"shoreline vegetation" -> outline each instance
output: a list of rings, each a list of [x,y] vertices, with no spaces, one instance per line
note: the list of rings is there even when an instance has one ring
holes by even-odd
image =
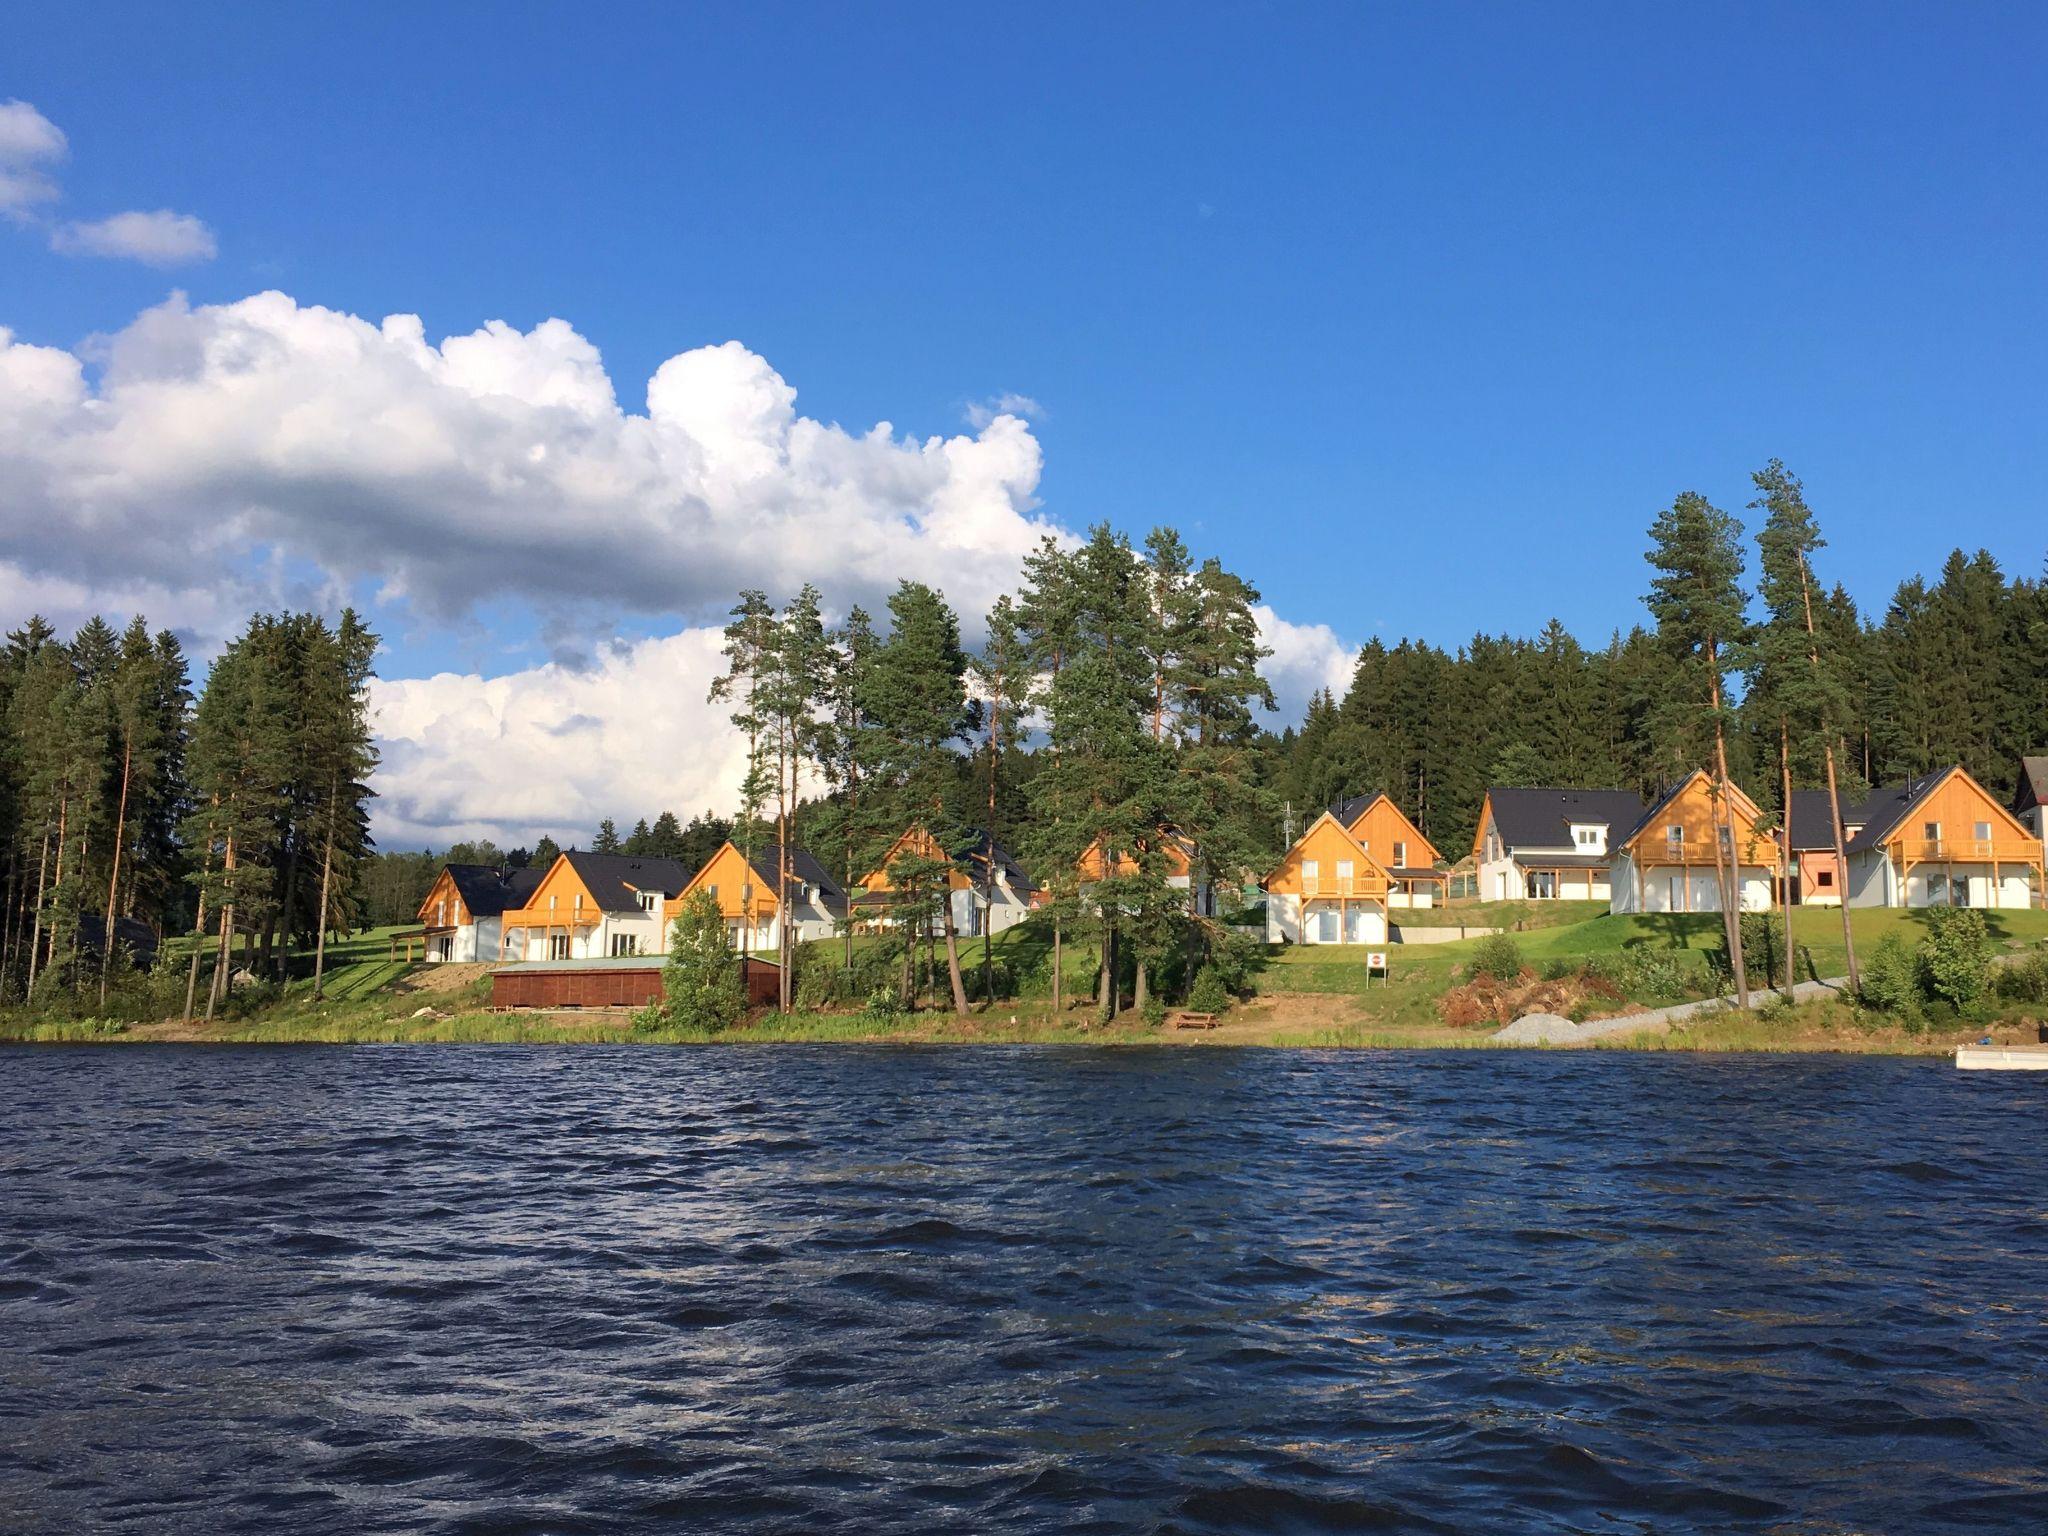
[[[849,1007],[758,1012],[722,1031],[681,1027],[624,1010],[490,1011],[488,966],[411,963],[390,958],[389,929],[362,933],[333,945],[323,1000],[313,1001],[309,980],[238,987],[212,1022],[171,1017],[36,1019],[16,1010],[0,1016],[0,1042],[22,1044],[546,1044],[635,1043],[650,1045],[816,1043],[931,1045],[1203,1046],[1314,1049],[1545,1049],[1941,1055],[1986,1037],[2005,1044],[2038,1039],[2048,1000],[2033,996],[2048,973],[2048,911],[1985,912],[1997,983],[1964,1010],[1922,999],[1882,1011],[1840,995],[1790,1006],[1775,997],[1747,1015],[1730,1008],[1567,1046],[1519,1046],[1491,1039],[1508,1017],[1540,1006],[1579,1019],[1611,1018],[1717,995],[1720,921],[1715,916],[1621,917],[1563,909],[1530,914],[1481,906],[1465,908],[1467,922],[1535,923],[1506,935],[1509,951],[1487,938],[1391,949],[1392,975],[1367,972],[1364,946],[1265,948],[1254,964],[1249,991],[1206,1029],[1181,1029],[1129,1009],[1105,1025],[1086,998],[1093,957],[1070,949],[1064,957],[1068,1004],[1060,1018],[1052,1014],[1048,942],[1028,923],[996,937],[994,951],[1022,994],[957,1017],[940,989],[929,1010],[881,1013]],[[1794,911],[1797,980],[1840,974],[1840,917],[1832,907]],[[1935,923],[1927,912],[1872,909],[1852,913],[1859,948],[1922,946]],[[837,940],[817,945],[816,964],[837,961]],[[184,957],[172,949],[162,973],[182,976]]]

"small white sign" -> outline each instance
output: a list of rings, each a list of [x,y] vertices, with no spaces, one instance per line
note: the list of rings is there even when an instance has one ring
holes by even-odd
[[[1369,951],[1367,961],[1369,969],[1386,969],[1388,964],[1388,956],[1386,951]]]

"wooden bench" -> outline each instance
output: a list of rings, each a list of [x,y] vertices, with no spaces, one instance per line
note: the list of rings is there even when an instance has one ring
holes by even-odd
[[[1168,1020],[1169,1027],[1177,1029],[1215,1029],[1218,1023],[1218,1017],[1215,1013],[1181,1010],[1171,1015]]]

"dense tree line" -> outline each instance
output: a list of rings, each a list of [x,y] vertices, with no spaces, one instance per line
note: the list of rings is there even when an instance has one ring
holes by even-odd
[[[326,933],[359,920],[359,873],[370,848],[367,811],[374,761],[365,698],[377,641],[350,611],[334,625],[313,614],[259,615],[215,660],[196,698],[177,638],[135,619],[122,634],[95,618],[66,643],[39,617],[10,632],[0,664],[0,828],[5,840],[4,921],[0,921],[0,991],[10,999],[105,996],[125,974],[132,952],[181,931],[197,934],[185,988],[188,1012],[202,979],[202,955],[209,1008],[218,1004],[233,964],[278,977],[296,963],[320,973]]]
[[[2048,578],[2008,577],[1988,553],[1952,553],[1935,583],[1906,579],[1881,618],[1867,619],[1841,585],[1825,586],[1812,564],[1820,533],[1796,480],[1776,464],[1758,473],[1758,533],[1768,528],[1774,498],[1806,526],[1773,574],[1771,553],[1761,550],[1756,593],[1735,576],[1746,619],[1724,648],[1731,688],[1723,719],[1730,774],[1762,805],[1773,810],[1782,802],[1781,737],[1786,737],[1795,787],[1824,787],[1831,743],[1844,796],[1958,762],[2000,796],[2013,791],[2019,754],[2042,749],[2048,722]],[[1451,651],[1417,640],[1366,645],[1344,697],[1316,696],[1300,726],[1281,734],[1274,787],[1292,810],[1293,828],[1340,795],[1384,787],[1453,860],[1468,850],[1488,784],[1626,787],[1648,796],[1693,767],[1711,766],[1713,711],[1693,708],[1686,673],[1700,664],[1653,620],[1588,649],[1554,620],[1534,639],[1479,634]],[[1803,694],[1784,661],[1817,655],[1821,666]],[[1777,673],[1768,673],[1761,645],[1781,636]],[[1811,606],[1812,652],[1804,622]]]

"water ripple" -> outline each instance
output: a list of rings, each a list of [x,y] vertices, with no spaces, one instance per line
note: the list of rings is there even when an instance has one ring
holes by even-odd
[[[1938,1062],[998,1049],[575,1050],[455,1048],[9,1050],[0,1060],[0,1529],[12,1532],[1191,1532],[1756,1531],[1795,1536],[2048,1528],[2046,1084],[1957,1074]]]

